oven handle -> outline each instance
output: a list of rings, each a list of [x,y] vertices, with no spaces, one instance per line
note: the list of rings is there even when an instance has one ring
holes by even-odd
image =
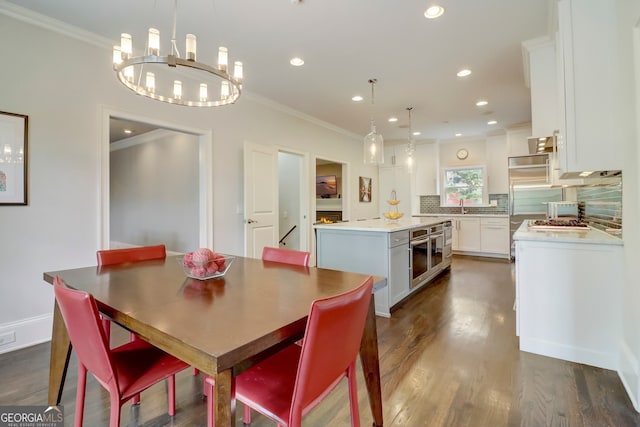
[[[413,247],[427,242],[431,239],[427,238],[423,238],[425,239],[418,239],[410,241],[410,246]]]

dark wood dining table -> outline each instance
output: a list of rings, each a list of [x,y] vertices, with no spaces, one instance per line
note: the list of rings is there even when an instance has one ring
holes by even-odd
[[[254,364],[301,338],[304,334],[308,313],[312,300],[338,294],[354,288],[366,279],[365,275],[334,270],[296,266],[250,258],[236,257],[224,277],[206,280],[193,279],[186,276],[180,263],[181,257],[171,257],[164,260],[147,261],[103,267],[90,267],[48,272],[44,273],[44,280],[52,285],[54,277],[60,276],[69,287],[89,292],[95,297],[101,313],[149,342],[215,378],[216,426],[235,426],[234,377]],[[360,354],[374,426],[383,426],[380,376],[374,302],[372,294]],[[71,346],[63,320],[56,303],[54,310],[51,350],[48,404],[55,405],[60,403],[71,350]],[[373,278],[379,282],[385,278]]]

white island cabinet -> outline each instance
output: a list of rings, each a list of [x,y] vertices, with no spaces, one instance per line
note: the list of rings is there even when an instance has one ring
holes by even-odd
[[[519,336],[521,350],[574,362],[615,370],[618,366],[618,350],[622,319],[620,314],[623,267],[623,251],[622,240],[598,230],[577,231],[559,230],[539,231],[529,230],[527,222],[523,224],[514,235],[516,246],[516,332]]]
[[[374,287],[376,315],[390,317],[392,307],[421,286],[411,288],[410,255],[409,247],[410,232],[413,228],[442,223],[443,220],[435,218],[414,218],[408,217],[396,223],[389,223],[384,220],[371,220],[330,224],[315,224],[317,267],[378,276],[386,277],[386,286]]]

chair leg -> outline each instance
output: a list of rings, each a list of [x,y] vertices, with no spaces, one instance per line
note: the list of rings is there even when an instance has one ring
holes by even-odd
[[[205,378],[204,385],[205,390],[204,392],[207,397],[207,427],[215,427],[215,405],[214,390],[213,388],[214,384],[214,379],[208,376]]]
[[[356,374],[355,361],[350,364],[347,373],[350,405],[351,417],[351,423],[352,427],[360,427],[359,407],[358,403],[357,390],[357,385]]]
[[[175,408],[175,375],[171,375],[171,376],[167,378],[168,384],[168,405],[169,407],[168,414],[173,417],[174,416],[176,411]]]
[[[196,376],[200,373],[199,369],[195,368],[193,368],[193,375]]]
[[[75,418],[74,427],[82,427],[83,421],[84,404],[86,385],[86,377],[87,371],[85,367],[80,363],[78,363],[78,377],[77,382],[76,403]]]
[[[120,427],[121,403],[120,398],[115,392],[111,395],[110,420],[109,427]]]
[[[111,322],[108,318],[102,317],[101,320],[103,329],[105,333],[106,338],[108,343],[110,339],[110,328]]]
[[[251,423],[251,409],[249,405],[245,404],[244,403],[243,418],[243,423],[247,425],[250,425]]]

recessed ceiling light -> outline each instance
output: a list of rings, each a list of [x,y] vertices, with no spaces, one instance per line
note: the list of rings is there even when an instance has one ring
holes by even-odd
[[[461,69],[457,74],[458,77],[464,77],[468,76],[472,73],[471,70],[467,69]]]
[[[433,5],[428,8],[427,9],[424,13],[425,18],[430,19],[434,19],[439,17],[443,15],[444,11],[443,7],[439,5]]]
[[[352,101],[357,102],[361,102],[363,99],[363,97],[359,95],[357,95],[352,97]]]
[[[458,137],[462,136],[462,133],[456,133],[455,136]]]
[[[290,64],[297,67],[300,66],[301,66],[304,64],[304,60],[298,57],[295,57],[290,60]]]
[[[580,177],[585,177],[589,176],[593,174],[593,171],[584,171],[579,174]]]
[[[413,134],[413,136],[417,136],[421,135],[421,132],[417,131],[415,131],[411,134]]]
[[[496,120],[492,120],[487,122],[488,125],[492,125],[497,124],[497,121]]]
[[[133,131],[129,129],[125,129],[124,132],[126,134],[131,134],[132,132]]]
[[[484,100],[481,100],[476,102],[476,106],[480,106],[479,107],[488,105],[488,101]]]
[[[397,122],[398,120],[398,118],[396,117],[390,117],[388,120],[388,122]]]

